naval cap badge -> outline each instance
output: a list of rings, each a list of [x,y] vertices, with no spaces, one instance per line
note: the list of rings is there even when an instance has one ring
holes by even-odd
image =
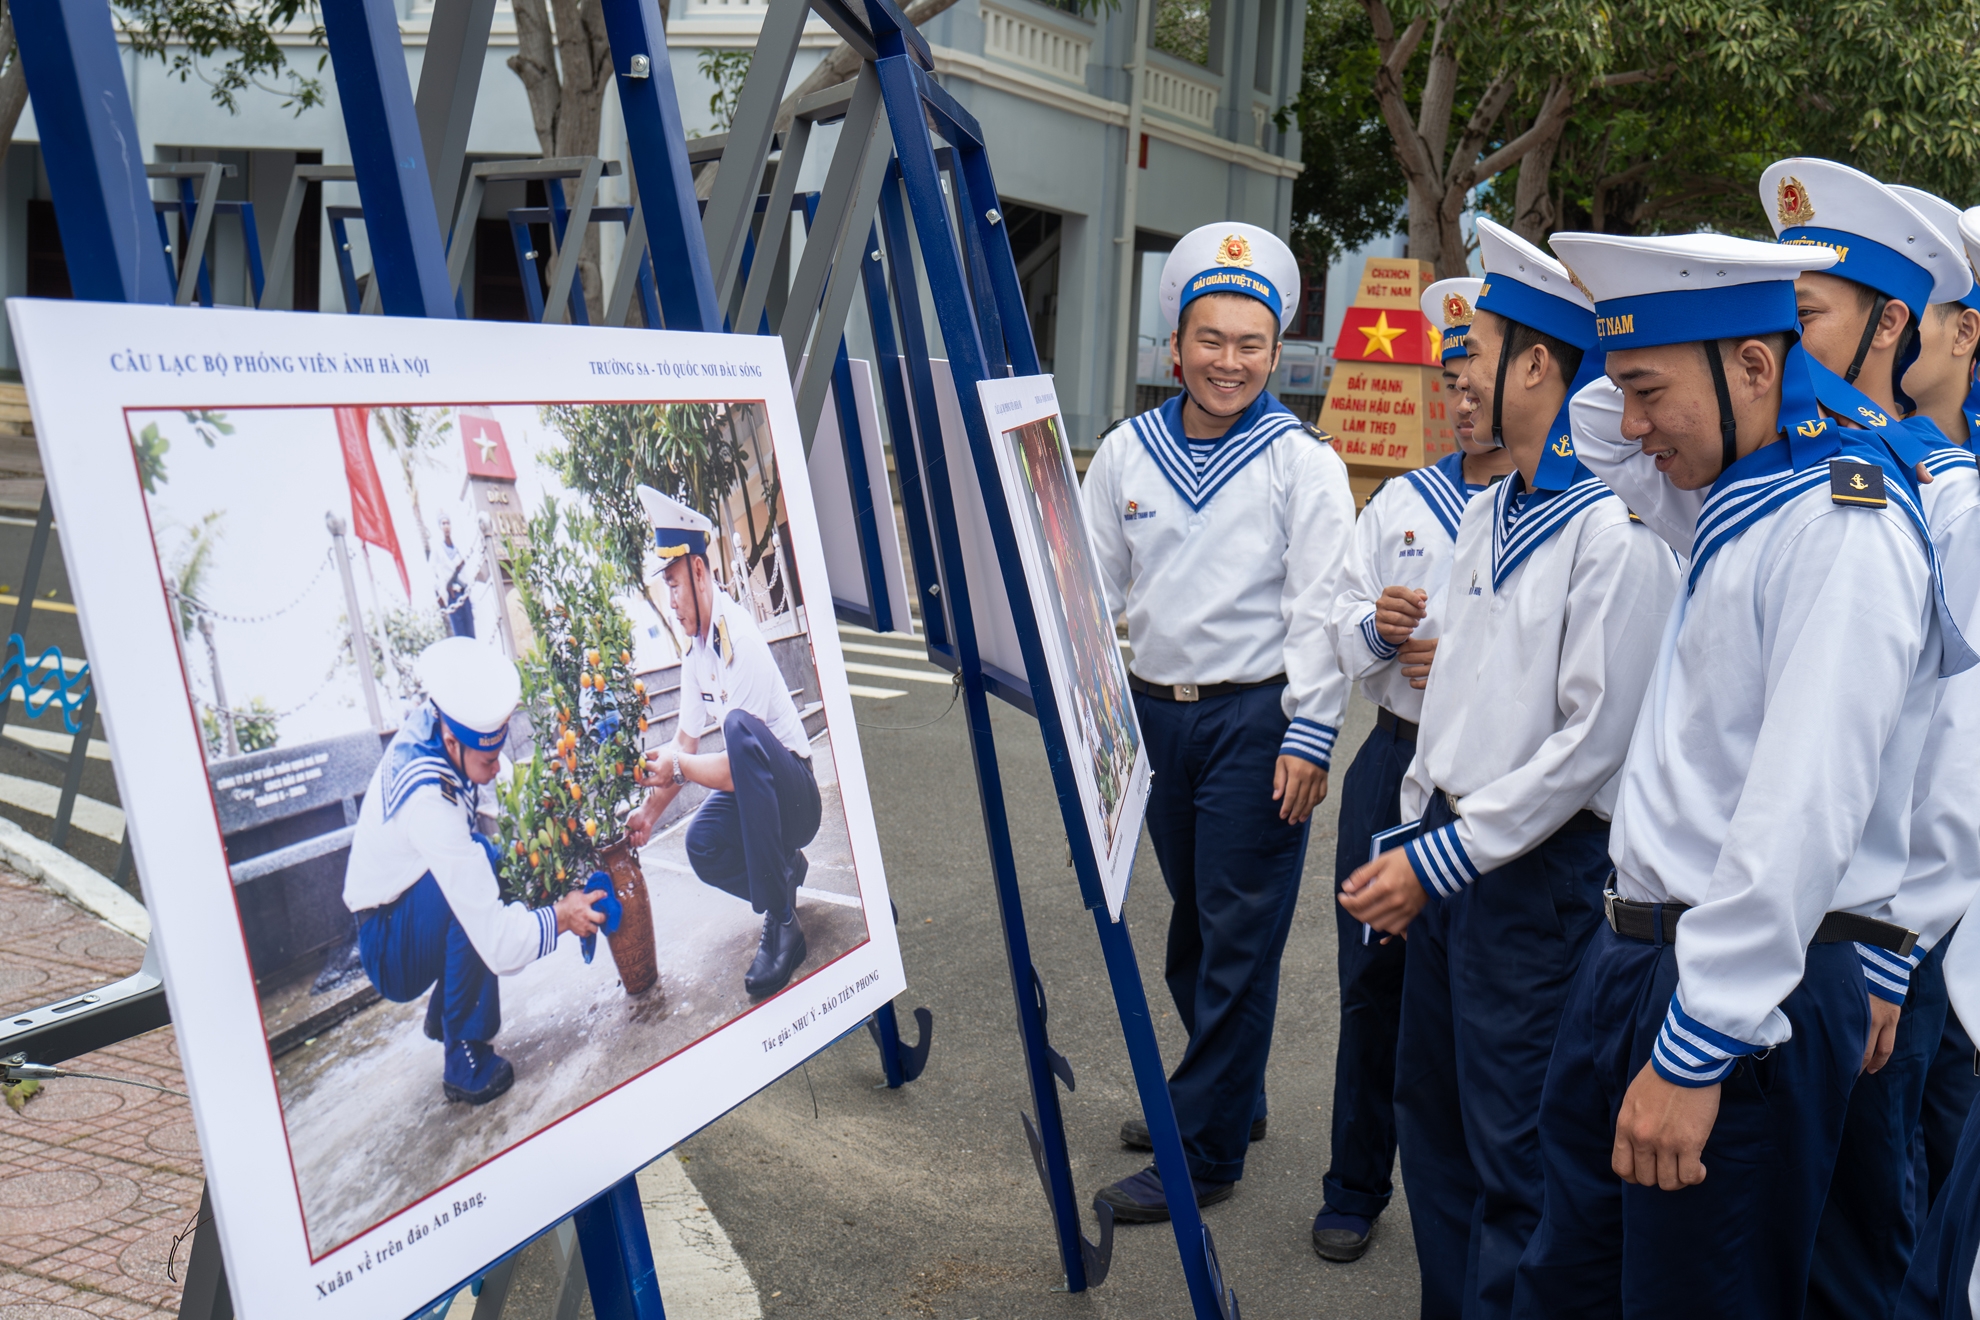
[[[1442,309],[1446,323],[1451,327],[1467,327],[1475,315],[1471,302],[1458,293],[1452,292],[1445,296]]]
[[[1253,256],[1251,244],[1245,236],[1233,233],[1226,236],[1218,245],[1216,257],[1216,261],[1219,266],[1236,266],[1249,269],[1253,264]]]
[[[1815,211],[1809,199],[1806,186],[1795,176],[1784,176],[1777,185],[1777,215],[1783,227],[1804,225],[1815,217]]]

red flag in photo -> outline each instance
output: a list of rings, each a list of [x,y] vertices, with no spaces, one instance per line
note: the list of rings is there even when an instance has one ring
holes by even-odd
[[[333,408],[351,500],[353,534],[361,541],[377,546],[392,555],[407,595],[410,600],[409,577],[386,499],[384,488],[370,448],[368,436],[368,410],[361,407]]]

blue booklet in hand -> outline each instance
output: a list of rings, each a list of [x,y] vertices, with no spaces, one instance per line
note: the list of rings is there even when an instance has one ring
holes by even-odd
[[[1371,863],[1386,852],[1402,846],[1417,837],[1422,832],[1422,822],[1418,820],[1407,822],[1378,833],[1372,836],[1369,858]],[[1362,933],[1362,942],[1365,946],[1370,943],[1373,933],[1372,927],[1363,922]]]

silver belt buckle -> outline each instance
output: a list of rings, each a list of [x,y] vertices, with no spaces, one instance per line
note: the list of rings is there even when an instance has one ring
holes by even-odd
[[[1607,888],[1603,893],[1605,919],[1612,931],[1616,931],[1615,908],[1618,896],[1614,888]]]
[[[1198,683],[1180,683],[1172,685],[1173,699],[1178,702],[1196,702],[1200,700]]]
[[[1447,791],[1442,791],[1448,808],[1455,815],[1461,814],[1458,809],[1460,800],[1460,797]]]

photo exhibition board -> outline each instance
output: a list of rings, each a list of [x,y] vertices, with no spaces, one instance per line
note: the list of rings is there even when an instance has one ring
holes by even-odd
[[[980,657],[985,665],[995,667],[1021,688],[1027,685],[1025,666],[981,492],[950,364],[946,359],[930,359],[941,429],[941,449],[949,479]],[[910,409],[916,444],[925,471],[931,449],[922,439],[919,417]]]
[[[979,381],[978,389],[1049,674],[1052,697],[1085,818],[1085,831],[1111,919],[1119,921],[1149,793],[1150,764],[1128,685],[1127,671],[1107,600],[1052,377],[1039,375]]]
[[[400,1317],[443,1294],[805,1060],[906,988],[791,392],[777,342],[759,337],[17,300],[7,304],[185,1068],[235,1307],[246,1319]],[[524,697],[498,769],[450,742],[424,693],[421,656],[470,656],[475,674],[518,672]],[[750,886],[784,886],[809,948],[787,985],[752,994],[743,979],[764,926]],[[773,871],[723,864],[748,780],[816,828],[790,827]],[[683,731],[699,753],[725,750],[735,795],[636,783],[642,752],[663,754]],[[622,910],[592,949],[539,913],[592,869]],[[393,960],[386,918],[466,933],[468,955],[423,973]],[[485,1098],[476,1075],[442,1070],[475,1031],[514,1068],[514,1086],[482,1103],[461,1103],[442,1080]],[[643,845],[618,835],[633,808],[651,814]],[[492,840],[461,863],[471,827]]]
[[[874,611],[860,530],[853,502],[835,392],[828,388],[808,466],[827,569],[834,598],[871,617]],[[881,435],[871,363],[851,357],[849,364],[862,447],[875,507],[881,565],[895,632],[915,636],[911,602]]]

